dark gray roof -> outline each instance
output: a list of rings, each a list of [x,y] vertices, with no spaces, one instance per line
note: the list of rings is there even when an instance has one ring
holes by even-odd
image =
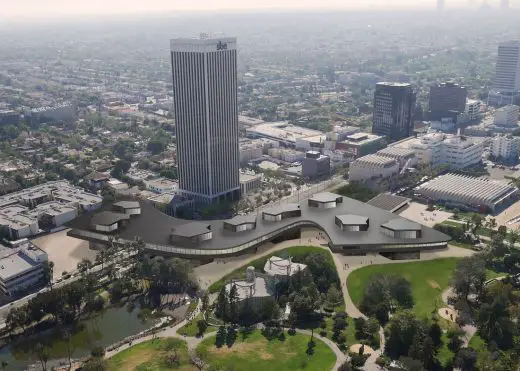
[[[371,205],[387,211],[394,212],[402,207],[408,203],[410,199],[405,197],[394,195],[387,193],[383,193],[366,202]]]
[[[99,225],[108,226],[118,222],[122,220],[126,220],[130,219],[130,216],[126,214],[112,212],[110,211],[103,211],[101,212],[93,215],[91,219],[91,224],[95,225]]]
[[[318,193],[310,197],[309,200],[318,202],[322,203],[333,202],[342,197],[340,195],[328,192],[321,192],[323,193]]]
[[[381,225],[384,228],[396,231],[405,231],[422,230],[422,225],[405,219],[395,219],[387,222]]]
[[[137,201],[119,201],[119,202],[112,204],[116,207],[127,209],[139,208],[140,207],[140,203]]]
[[[338,215],[337,217],[341,222],[344,225],[364,225],[368,223],[368,217],[364,216],[349,214],[345,215]]]
[[[239,233],[232,233],[224,229],[222,220],[207,221],[212,227],[212,239],[198,246],[190,246],[189,249],[220,250],[240,246],[250,242],[255,241],[269,233],[285,230],[292,225],[315,227],[324,231],[329,238],[331,246],[376,246],[382,249],[386,246],[395,245],[407,245],[411,243],[409,239],[394,238],[381,232],[380,226],[394,220],[408,220],[394,214],[353,199],[343,197],[343,202],[333,209],[320,209],[308,206],[307,200],[302,200],[301,205],[302,216],[298,218],[290,218],[274,223],[257,218],[256,229]],[[125,228],[120,228],[118,233],[121,238],[134,241],[137,236],[146,243],[167,248],[174,247],[184,247],[178,243],[172,244],[170,239],[173,228],[181,231],[179,227],[194,222],[171,217],[156,209],[151,202],[141,201],[141,215],[132,216]],[[347,215],[353,211],[369,218],[371,227],[364,233],[345,233],[335,225],[335,215]],[[431,228],[423,227],[421,237],[413,240],[413,244],[425,244],[446,242],[451,239],[444,234]],[[85,214],[66,224],[73,230],[69,233],[74,234],[74,229],[86,231],[90,230],[90,219],[100,210],[93,213]],[[295,210],[293,205],[290,210]],[[112,207],[108,205],[104,209]]]
[[[277,215],[281,214],[285,212],[289,212],[293,211],[300,210],[300,205],[295,203],[287,203],[289,204],[284,204],[262,210],[262,212],[271,215]]]
[[[211,230],[211,224],[202,222],[189,222],[180,226],[175,228],[171,231],[172,235],[189,238],[198,236],[207,233]]]
[[[246,224],[251,224],[256,222],[257,216],[256,214],[248,214],[250,215],[245,215],[237,216],[231,219],[225,220],[224,219],[224,223],[225,223],[236,226]]]

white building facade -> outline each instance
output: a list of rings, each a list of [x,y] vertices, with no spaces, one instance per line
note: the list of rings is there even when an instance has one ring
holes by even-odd
[[[507,161],[512,161],[517,160],[519,155],[520,149],[520,137],[504,136],[495,136],[491,141],[491,154],[497,159],[501,159]]]
[[[239,139],[237,93],[237,47],[236,38],[211,39],[201,35],[201,39],[175,39],[170,41],[172,67],[174,104],[177,133],[177,149],[179,176],[179,185],[182,192],[203,202],[212,202],[217,199],[238,199],[240,194],[239,175]]]
[[[365,181],[378,178],[387,178],[398,174],[399,170],[399,162],[396,160],[391,158],[375,155],[368,155],[359,158],[350,163],[349,172],[349,179],[353,181]]]

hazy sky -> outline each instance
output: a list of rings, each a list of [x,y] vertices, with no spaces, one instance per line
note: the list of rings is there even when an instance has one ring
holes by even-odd
[[[138,13],[145,12],[150,13],[164,11],[203,11],[226,10],[277,9],[345,8],[346,9],[375,7],[379,8],[424,7],[434,7],[437,0],[181,0],[153,0],[149,1],[143,0],[0,0],[1,5],[0,18],[39,17],[49,17],[73,14],[77,15]],[[459,3],[464,0],[446,0],[446,4]]]

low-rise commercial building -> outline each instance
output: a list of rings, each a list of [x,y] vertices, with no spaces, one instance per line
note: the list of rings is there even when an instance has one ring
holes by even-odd
[[[330,176],[331,170],[331,164],[330,157],[323,155],[319,152],[315,151],[308,151],[305,156],[305,158],[302,163],[302,177],[310,179],[316,179],[322,177]]]
[[[273,158],[281,160],[285,162],[291,163],[303,161],[305,157],[305,153],[297,150],[286,148],[270,148],[268,151],[269,156],[273,157]]]
[[[402,148],[398,147],[388,147],[377,152],[377,155],[393,159],[398,161],[400,168],[407,167],[414,167],[417,163],[417,159],[415,155],[415,152],[409,149]]]
[[[314,137],[324,135],[321,131],[309,129],[291,124],[285,121],[283,122],[265,123],[253,126],[246,130],[246,135],[251,138],[265,138],[274,140],[286,146],[295,146],[297,139],[303,138]]]
[[[62,181],[50,182],[0,197],[0,228],[4,231],[4,235],[12,240],[29,237],[35,235],[43,230],[48,230],[59,227],[72,220],[80,213],[94,210],[100,207],[102,203],[102,197],[88,193],[72,186],[68,182]]]
[[[178,183],[174,181],[170,180],[166,178],[159,178],[157,179],[145,180],[144,183],[147,189],[155,193],[169,193],[178,190]]]
[[[252,192],[261,187],[262,179],[262,174],[245,174],[241,173],[239,179],[240,183],[241,193],[242,196],[247,195],[247,194]]]
[[[382,151],[397,147],[406,149],[414,152],[419,164],[435,166],[444,165],[448,165],[453,169],[461,169],[479,164],[482,160],[482,155],[484,151],[484,146],[482,142],[477,142],[467,137],[459,135],[454,135],[437,132],[430,132],[422,136],[402,141],[393,146]]]
[[[495,111],[494,120],[494,125],[504,127],[514,127],[514,128],[518,127],[518,123],[520,112],[520,107],[516,105],[506,105],[506,106],[499,108]]]
[[[19,124],[21,115],[17,112],[13,110],[0,110],[0,126],[14,125],[15,126]]]
[[[348,136],[344,139],[336,143],[336,149],[344,151],[351,157],[356,158],[370,154],[374,153],[383,148],[386,144],[383,137],[378,135],[366,133],[355,133]]]
[[[369,180],[374,180],[378,178],[388,178],[397,175],[400,169],[398,161],[392,158],[391,158],[373,154],[361,157],[350,163],[349,172],[349,180],[354,181],[363,182]]]
[[[59,122],[63,121],[66,122],[75,120],[77,115],[76,104],[70,103],[63,103],[52,106],[41,107],[36,109],[31,110],[30,114],[31,124],[37,124],[49,121],[54,122]]]
[[[502,182],[492,180],[452,174],[446,174],[436,178],[419,186],[415,191],[419,195],[435,202],[444,203],[461,208],[466,208],[483,212],[489,211],[493,212],[498,208],[506,206],[518,197],[518,189],[512,185]]]
[[[48,258],[47,254],[27,240],[22,240],[12,248],[4,248],[0,250],[0,290],[4,295],[13,296],[26,290],[42,282],[44,273],[44,265]]]

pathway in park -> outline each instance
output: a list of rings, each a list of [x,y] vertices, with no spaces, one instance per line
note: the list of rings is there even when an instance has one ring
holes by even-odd
[[[276,244],[268,243],[260,247],[254,252],[236,257],[223,259],[216,259],[212,262],[195,268],[194,270],[202,289],[206,289],[213,283],[221,279],[226,275],[254,260],[284,249],[295,246],[313,246],[331,251],[326,245],[327,240],[316,231],[312,230],[302,232],[302,238],[286,241]],[[346,256],[339,253],[332,253],[333,258],[340,278],[347,314],[354,318],[360,317],[367,318],[353,303],[348,292],[346,284],[349,274],[355,270],[371,264],[395,264],[453,257],[464,257],[474,255],[473,251],[452,246],[444,250],[421,253],[421,260],[391,260],[377,254],[362,256]],[[203,338],[189,337],[177,334],[177,330],[189,322],[184,320],[173,327],[164,329],[154,335],[146,336],[131,343],[133,345],[157,337],[174,337],[186,341],[189,349],[194,349],[203,339],[215,335],[215,333],[205,334]],[[384,349],[385,341],[382,327],[380,333],[381,341],[379,350],[370,355],[365,365],[364,369],[368,371],[375,371],[380,369],[375,362]],[[333,350],[337,357],[337,361],[333,371],[337,369],[346,359],[345,355],[339,349],[335,343],[318,335],[313,335],[323,341]],[[127,344],[115,350],[107,353],[106,357],[108,358],[121,351],[132,346]],[[305,330],[298,330],[299,333],[311,334]],[[194,315],[198,314],[198,310]]]
[[[425,252],[421,253],[421,260],[391,260],[377,254],[373,254],[364,256],[347,256],[337,253],[332,253],[342,284],[342,288],[345,304],[346,311],[349,316],[354,318],[361,317],[366,319],[366,317],[355,305],[349,295],[346,283],[349,276],[353,271],[372,264],[396,264],[412,262],[416,262],[454,257],[465,257],[473,255],[474,251],[453,246],[450,245],[447,249],[437,251]],[[364,369],[368,371],[381,370],[375,363],[384,350],[385,344],[385,340],[383,328],[381,327],[379,332],[380,336],[380,349],[370,355],[365,365]]]
[[[464,341],[463,346],[463,347],[467,347],[471,339],[475,334],[477,331],[477,327],[471,324],[467,324],[463,326],[462,325],[461,329],[465,334],[463,341]],[[442,299],[446,306],[447,307],[455,311],[456,311],[454,307],[452,305],[448,304],[448,298],[454,296],[453,288],[449,287],[442,294]]]

